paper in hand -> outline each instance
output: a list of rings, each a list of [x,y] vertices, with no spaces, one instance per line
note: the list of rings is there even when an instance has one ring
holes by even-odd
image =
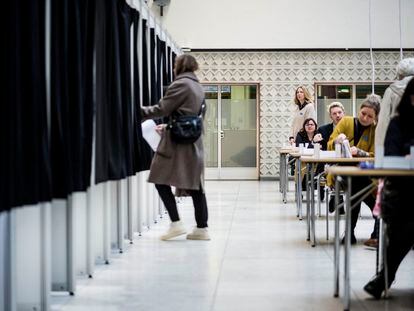
[[[161,139],[161,136],[157,133],[155,129],[156,127],[156,123],[151,119],[144,121],[141,125],[142,129],[142,133],[143,137],[151,147],[155,152]]]

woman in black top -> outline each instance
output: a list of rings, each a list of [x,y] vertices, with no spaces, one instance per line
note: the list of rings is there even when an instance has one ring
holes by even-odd
[[[295,141],[297,147],[301,143],[302,143],[309,148],[314,148],[314,143],[319,143],[322,139],[321,134],[318,134],[317,129],[318,129],[316,121],[312,118],[308,118],[304,121],[302,129],[298,132]]]
[[[317,132],[318,127],[316,121],[312,118],[308,118],[304,121],[302,129],[298,133],[295,140],[297,146],[302,143],[307,148],[313,149],[315,143],[320,143],[323,139],[321,134]],[[324,169],[323,165],[319,164],[316,169],[316,174],[321,173]],[[320,187],[320,197],[323,202],[324,196],[325,192],[324,187]],[[302,189],[306,189],[305,180],[306,179],[302,179]],[[321,144],[321,149],[325,148]]]
[[[395,277],[398,267],[406,255],[414,244],[414,210],[412,200],[412,186],[414,182],[414,177],[390,177],[384,179],[384,185],[381,197],[381,210],[382,216],[388,227],[387,231],[388,235],[388,244],[386,257],[388,269],[388,285],[391,285]],[[414,112],[414,77],[408,84],[398,107],[397,110],[398,115],[390,121],[386,134],[384,146],[384,156],[398,156],[405,157],[410,154],[410,147],[414,145],[414,126],[413,122]],[[385,273],[383,268],[377,276],[364,287],[365,291],[379,300],[385,287]]]

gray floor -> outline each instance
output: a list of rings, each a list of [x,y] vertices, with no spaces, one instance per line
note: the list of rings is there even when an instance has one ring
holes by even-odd
[[[293,192],[289,193],[288,204],[282,204],[277,182],[268,181],[223,181],[219,182],[207,182],[211,241],[187,241],[183,236],[173,241],[162,242],[158,238],[168,225],[167,217],[136,240],[134,245],[122,255],[116,255],[110,265],[98,267],[93,280],[79,280],[76,297],[53,297],[53,310],[73,311],[78,310],[98,311],[121,310],[221,311],[266,310],[343,310],[341,298],[333,298],[333,252],[332,241],[325,241],[324,217],[317,221],[318,246],[312,249],[305,239],[305,222],[296,219]],[[361,288],[375,272],[375,252],[364,247],[361,242],[368,237],[373,224],[368,208],[363,208],[363,216],[359,221],[356,234],[359,241],[358,245],[353,247],[351,258],[352,310],[414,310],[414,251],[410,252],[401,266],[391,292],[391,299],[377,301],[370,299]],[[192,202],[185,199],[180,205],[180,213],[189,230],[194,224]]]

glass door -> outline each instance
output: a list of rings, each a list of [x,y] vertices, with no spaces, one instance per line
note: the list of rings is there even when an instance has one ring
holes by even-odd
[[[248,85],[225,84],[221,85],[204,85],[207,107],[207,111],[205,121],[205,147],[206,179],[258,179],[258,175],[257,118],[257,103],[258,85]]]
[[[360,105],[367,95],[372,93],[372,87],[371,83],[355,83],[323,82],[316,82],[315,85],[317,104],[317,114],[318,126],[331,122],[327,109],[327,105],[334,101],[338,101],[342,103],[345,109],[346,115],[352,116],[356,116],[359,109]],[[378,95],[383,96],[386,89],[390,83],[386,82],[375,82],[375,93]]]

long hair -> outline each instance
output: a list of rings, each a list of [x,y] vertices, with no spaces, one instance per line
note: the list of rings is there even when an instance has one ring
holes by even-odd
[[[300,106],[300,103],[298,99],[297,98],[297,93],[298,89],[302,89],[303,90],[305,102],[308,103],[312,102],[312,98],[308,90],[303,86],[298,86],[295,91],[294,99],[294,103],[299,106]]]
[[[412,123],[413,125],[414,109],[414,78],[412,78],[407,85],[403,95],[399,104],[397,108],[397,112],[399,117],[401,121],[402,126],[404,130],[408,130],[413,128]]]
[[[191,55],[187,54],[183,54],[183,55],[178,56],[175,61],[175,66],[174,71],[176,76],[183,73],[188,72],[192,72],[197,71],[199,67],[197,62],[195,58]]]

